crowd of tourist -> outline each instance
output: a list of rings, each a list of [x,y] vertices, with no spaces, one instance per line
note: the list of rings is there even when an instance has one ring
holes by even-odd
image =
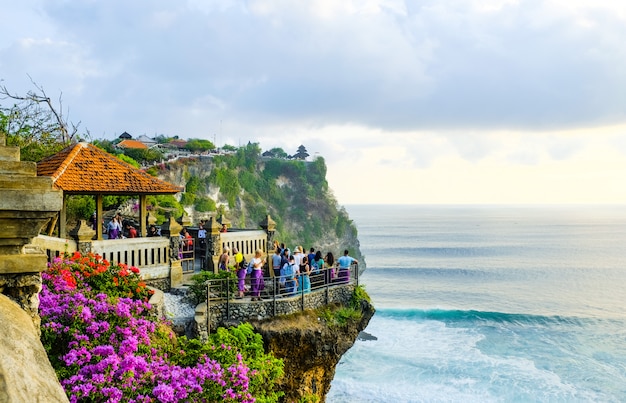
[[[349,251],[345,250],[342,256],[335,260],[333,252],[328,252],[324,255],[321,251],[311,247],[307,254],[302,246],[296,246],[292,251],[283,244],[275,242],[273,254],[266,260],[262,251],[257,248],[251,261],[247,263],[241,253],[234,247],[232,251],[226,246],[218,261],[219,270],[236,270],[238,281],[238,299],[243,298],[248,291],[253,301],[260,301],[262,292],[265,286],[264,277],[277,278],[280,289],[280,294],[291,296],[301,293],[310,293],[313,288],[334,283],[348,283],[350,279],[350,269],[353,264],[358,264],[358,260],[348,255]],[[246,286],[246,280],[249,276],[249,290]]]
[[[324,254],[321,250],[317,250],[313,247],[309,248],[308,253],[301,245],[295,246],[292,250],[276,240],[273,245],[273,254],[266,259],[262,250],[257,249],[251,261],[247,262],[242,253],[235,248],[224,247],[218,261],[219,270],[235,270],[238,280],[237,288],[238,294],[236,298],[241,299],[247,294],[251,297],[253,301],[261,300],[261,294],[265,287],[265,277],[277,278],[281,294],[291,296],[301,293],[310,293],[312,289],[328,284],[339,283],[348,283],[350,279],[350,270],[353,264],[358,264],[358,260],[350,256],[348,249],[337,259],[331,251]],[[132,223],[124,221],[122,217],[118,212],[108,224],[106,232],[109,239],[132,238],[137,236],[137,232]],[[187,229],[183,228],[180,233],[180,245],[179,258],[186,259],[188,254],[193,257],[194,239]],[[203,221],[199,223],[197,237],[198,246],[204,248],[206,244],[206,230]],[[150,225],[147,232],[147,237],[160,236],[160,231],[155,225]],[[219,232],[227,232],[228,228],[225,223]]]

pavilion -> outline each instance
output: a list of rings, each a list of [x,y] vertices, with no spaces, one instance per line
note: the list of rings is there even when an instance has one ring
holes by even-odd
[[[147,234],[146,196],[150,195],[173,194],[181,192],[182,188],[161,180],[123,161],[91,144],[84,142],[80,142],[70,146],[56,154],[43,160],[37,164],[37,176],[51,176],[53,183],[53,188],[63,191],[63,207],[58,220],[60,237],[65,237],[66,229],[66,195],[95,195],[96,207],[96,222],[100,224],[103,214],[103,199],[104,195],[134,196],[139,198],[139,234],[144,238]],[[96,225],[96,240],[102,240],[102,225]]]

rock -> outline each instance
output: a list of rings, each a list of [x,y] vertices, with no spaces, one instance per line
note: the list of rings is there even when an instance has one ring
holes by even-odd
[[[349,322],[344,326],[329,326],[319,318],[314,310],[308,310],[302,313],[277,317],[259,322],[251,322],[256,332],[262,335],[266,350],[272,352],[275,357],[283,359],[285,365],[284,369],[285,375],[278,385],[280,389],[285,392],[284,402],[301,401],[304,397],[316,396],[320,402],[324,402],[334,376],[336,366],[344,353],[348,351],[357,339],[360,333],[368,324],[375,311],[372,305],[363,300],[361,308],[362,316],[358,322]]]
[[[0,337],[2,341],[0,348],[0,403],[12,403],[35,402],[47,403],[52,402],[68,402],[66,395],[59,382],[39,338],[38,331],[34,325],[31,317],[14,302],[0,293]]]

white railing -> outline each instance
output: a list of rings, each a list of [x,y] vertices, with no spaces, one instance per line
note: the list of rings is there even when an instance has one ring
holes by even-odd
[[[73,253],[77,250],[77,246],[76,242],[72,239],[65,239],[43,235],[39,235],[33,239],[31,243],[36,246],[44,250],[48,258],[48,262],[52,262],[55,258],[63,255],[66,253]]]
[[[92,241],[92,252],[102,256],[112,263],[122,263],[139,268],[143,278],[147,280],[159,278],[169,277],[170,269],[170,242],[168,238],[162,237],[147,237],[145,238],[131,238],[110,240]]]
[[[240,231],[235,231],[223,233],[220,234],[223,250],[226,246],[232,251],[235,246],[249,261],[253,257],[256,249],[259,249],[265,253],[267,250],[267,234],[262,230],[244,230]]]

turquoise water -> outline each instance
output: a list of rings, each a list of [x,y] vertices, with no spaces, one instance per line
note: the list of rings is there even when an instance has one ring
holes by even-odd
[[[367,265],[362,280],[377,310],[366,331],[376,340],[359,340],[340,362],[327,401],[333,402],[626,402],[626,207],[557,207],[347,206],[348,212],[357,225],[362,249]]]

